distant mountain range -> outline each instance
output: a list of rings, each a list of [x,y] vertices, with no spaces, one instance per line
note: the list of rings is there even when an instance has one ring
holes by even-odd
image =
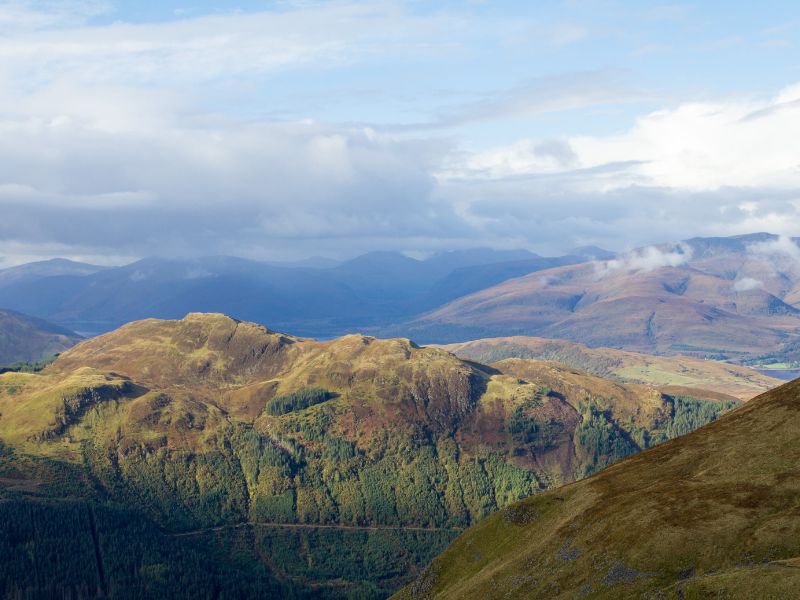
[[[0,368],[19,362],[34,362],[63,351],[80,341],[81,337],[70,331],[37,318],[33,318],[13,311],[0,310]]]
[[[49,260],[29,263],[3,269],[0,269],[0,286],[18,284],[37,280],[49,277],[70,276],[81,276],[90,275],[102,271],[105,267],[58,258]]]
[[[795,241],[765,233],[727,238],[699,238],[672,245],[644,248],[614,259],[589,262],[538,271],[462,297],[388,332],[398,331],[422,342],[464,341],[477,338],[516,335],[527,335],[574,340],[585,344],[660,354],[694,354],[699,356],[744,360],[782,350],[796,350],[800,333],[800,250]]]
[[[191,314],[178,321],[144,320],[78,344],[40,373],[0,373],[0,595],[5,597],[124,596],[127,589],[144,598],[182,598],[195,589],[203,597],[384,598],[410,580],[465,527],[525,496],[586,476],[626,456],[707,423],[740,402],[664,392],[645,385],[624,385],[547,361],[508,359],[488,366],[401,339],[377,339],[357,334],[322,342],[282,334],[216,314]]]
[[[297,265],[278,265],[230,257],[212,257],[186,260],[146,259],[121,267],[103,268],[60,259],[0,270],[0,307],[16,310],[55,322],[86,334],[98,334],[139,318],[179,318],[191,311],[218,311],[304,335],[327,338],[357,329],[382,326],[402,320],[464,295],[527,273],[586,260],[583,256],[544,258],[523,250],[504,251],[476,249],[441,253],[424,260],[416,260],[395,252],[374,252],[340,264],[327,263],[319,259]]]
[[[534,496],[501,510],[463,534],[409,586],[394,597],[398,600],[433,598],[445,600],[500,598],[590,598],[607,599],[670,598],[797,599],[800,588],[800,521],[797,505],[800,464],[800,381],[795,381],[767,393],[705,427],[630,458],[580,482]]]
[[[319,266],[283,266],[230,257],[214,257],[180,260],[144,259],[122,267],[104,268],[65,261],[46,261],[0,271],[0,306],[42,318],[89,336],[144,317],[179,318],[191,311],[221,312],[305,336],[328,338],[354,331],[375,335],[408,337],[420,343],[443,343],[519,335],[571,340],[593,347],[608,347],[652,354],[683,354],[741,362],[780,363],[800,360],[800,249],[795,240],[763,233],[723,238],[699,238],[640,249],[617,256],[596,247],[577,248],[574,255],[546,258],[525,251],[465,250],[438,254],[422,261],[394,252],[373,252],[339,264],[311,261]]]

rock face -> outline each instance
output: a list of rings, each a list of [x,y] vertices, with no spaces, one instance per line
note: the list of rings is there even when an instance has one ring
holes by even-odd
[[[226,545],[242,525],[270,526],[245,543],[254,563],[282,580],[344,594],[387,596],[461,529],[517,500],[596,471],[624,457],[710,421],[738,402],[699,399],[668,394],[649,386],[620,384],[547,361],[509,359],[489,366],[463,360],[441,349],[420,347],[405,339],[378,339],[356,334],[325,342],[294,337],[217,314],[191,314],[181,320],[136,322],[67,350],[41,374],[9,373],[0,376],[0,439],[10,454],[0,459],[0,490],[3,468],[28,481],[48,480],[48,494],[108,503],[120,510],[137,510],[149,522],[171,533],[217,531]],[[73,466],[71,488],[26,466],[30,460]],[[320,535],[366,536],[327,543]],[[308,528],[288,530],[303,539],[288,539],[281,527]],[[341,547],[361,548],[352,556],[341,553]],[[268,559],[276,551],[283,559]]]
[[[800,553],[800,518],[797,511],[800,471],[800,380],[766,393],[704,428],[629,458],[583,481],[529,498],[496,513],[459,537],[399,598],[574,598],[662,598],[796,598],[800,577],[796,567]]]
[[[81,338],[77,334],[47,322],[12,311],[0,310],[0,367],[19,362],[35,362],[63,351],[77,343]]]

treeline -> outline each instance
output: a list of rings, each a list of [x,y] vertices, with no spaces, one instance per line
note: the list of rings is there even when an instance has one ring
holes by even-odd
[[[281,584],[257,561],[234,561],[222,550],[190,538],[178,538],[162,533],[156,526],[137,514],[81,501],[38,501],[8,500],[0,503],[0,597],[11,599],[46,598],[71,598],[75,599],[105,597],[118,599],[209,598],[286,598],[297,597],[291,589]]]
[[[0,374],[8,372],[36,373],[42,371],[47,366],[54,362],[59,355],[58,353],[38,361],[28,362],[16,362],[12,364],[4,366],[0,366]]]
[[[630,420],[623,422],[588,398],[579,409],[581,417],[574,431],[567,430],[565,424],[536,410],[547,390],[543,390],[516,407],[506,422],[510,444],[494,450],[488,447],[474,455],[465,456],[453,435],[387,428],[375,432],[361,445],[335,434],[324,407],[285,416],[278,428],[267,434],[247,424],[233,424],[216,435],[214,444],[202,451],[127,445],[124,453],[87,442],[83,456],[94,480],[123,506],[143,506],[158,523],[177,531],[241,522],[410,526],[433,527],[464,527],[476,522],[495,510],[546,487],[546,474],[527,469],[508,460],[511,454],[530,455],[546,452],[571,438],[576,448],[576,477],[585,476],[652,445],[688,432],[713,420],[735,404],[666,396],[668,412],[664,421],[647,428]]]
[[[721,415],[739,405],[736,400],[724,401],[705,401],[686,396],[675,395],[666,397],[672,404],[672,416],[671,421],[664,432],[666,439],[671,439],[691,432],[706,424],[715,420]]]
[[[584,476],[649,446],[712,421],[733,405],[678,396],[665,397],[668,409],[663,421],[646,430],[643,424],[619,420],[597,400],[588,399],[580,406],[580,420],[574,430],[548,416],[543,403],[551,392],[543,387],[517,404],[506,420],[506,446],[482,446],[466,455],[457,434],[434,434],[422,428],[381,427],[357,444],[335,428],[334,410],[324,389],[317,391],[284,397],[275,409],[288,411],[263,431],[243,422],[224,425],[190,451],[128,440],[123,446],[109,442],[108,431],[88,429],[83,449],[83,467],[14,456],[0,445],[0,477],[16,477],[22,469],[29,479],[48,481],[35,491],[40,496],[56,495],[74,499],[57,503],[23,502],[19,493],[4,493],[10,500],[0,503],[0,596],[15,598],[58,596],[81,598],[97,594],[123,598],[129,589],[142,589],[142,597],[185,597],[189,592],[200,597],[242,597],[315,593],[323,588],[330,597],[378,598],[402,585],[433,550],[445,546],[456,532],[444,529],[466,527],[506,505],[546,488],[546,475],[511,463],[512,452],[543,453],[566,440],[575,442],[577,475]],[[246,523],[419,527],[431,529],[423,532],[332,532],[243,527],[212,535],[218,545],[200,544],[200,536],[164,535]]]
[[[144,506],[154,520],[177,531],[246,521],[272,523],[301,523],[443,527],[461,527],[475,522],[501,507],[541,488],[535,473],[506,462],[504,455],[496,452],[462,461],[456,441],[451,437],[430,441],[387,429],[374,437],[369,447],[363,449],[326,431],[312,447],[284,437],[274,438],[241,424],[231,428],[216,447],[201,453],[167,449],[128,448],[124,457],[92,445],[85,446],[85,461],[94,478],[109,496],[125,506]]]
[[[315,589],[319,598],[343,598],[365,600],[381,600],[388,597],[416,575],[456,537],[458,531],[348,530],[344,529],[280,528],[252,526],[212,533],[217,543],[253,558],[267,556],[278,577],[293,582],[295,586],[304,590]]]
[[[576,451],[583,455],[583,461],[580,469],[579,476],[584,477],[592,474],[607,466],[639,451],[644,448],[635,443],[631,435],[631,431],[614,421],[610,413],[601,409],[593,403],[586,403],[580,407],[581,421],[575,432]]]
[[[266,413],[273,416],[278,416],[286,414],[290,412],[302,410],[323,402],[335,397],[335,394],[325,389],[318,387],[308,387],[288,395],[284,395],[273,398],[266,403]]]
[[[691,432],[715,420],[721,415],[739,405],[737,401],[721,401],[703,400],[690,397],[664,395],[669,410],[666,421],[648,429],[634,423],[632,418],[626,423],[615,420],[610,411],[602,409],[590,400],[585,401],[580,408],[581,420],[575,432],[576,450],[582,460],[579,470],[579,477],[588,476],[630,455],[665,441]]]

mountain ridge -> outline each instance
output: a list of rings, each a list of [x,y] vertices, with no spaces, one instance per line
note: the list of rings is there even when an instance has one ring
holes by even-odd
[[[178,321],[144,320],[86,341],[65,352],[41,373],[7,373],[0,376],[0,495],[23,503],[64,497],[117,511],[137,510],[146,522],[172,534],[194,531],[224,555],[236,544],[255,566],[302,590],[308,585],[379,598],[397,589],[460,529],[520,498],[594,472],[619,459],[712,420],[739,402],[666,394],[646,385],[623,385],[547,361],[509,359],[489,366],[462,360],[441,349],[420,347],[406,339],[378,339],[357,333],[326,342],[297,337],[221,315],[193,313]],[[241,529],[240,524],[352,525],[375,534],[327,530]],[[351,557],[340,552],[342,547],[361,548]],[[281,556],[279,564],[262,556]]]
[[[584,260],[578,257],[542,258],[526,251],[502,251],[487,248],[436,254],[421,261],[395,252],[374,252],[325,268],[279,265],[233,257],[212,257],[189,259],[146,258],[127,265],[86,273],[69,272],[4,280],[0,269],[0,304],[63,324],[77,330],[95,333],[107,331],[130,321],[149,317],[178,318],[193,310],[237,314],[250,321],[279,324],[280,328],[318,337],[331,337],[356,329],[365,330],[427,310],[465,291],[473,291],[501,281],[509,274],[517,275],[556,265]]]
[[[794,305],[800,297],[800,250],[794,241],[764,233],[730,238],[698,238],[677,244],[648,247],[613,259],[545,269],[457,299],[389,331],[402,331],[426,342],[460,342],[470,339],[515,335],[524,335],[573,340],[595,347],[601,346],[657,354],[688,354],[742,361],[776,353],[794,343],[800,334],[800,309]]]

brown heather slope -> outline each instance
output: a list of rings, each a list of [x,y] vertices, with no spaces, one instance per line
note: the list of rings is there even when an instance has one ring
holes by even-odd
[[[208,531],[247,523],[392,528],[392,539],[348,539],[329,546],[310,537],[294,542],[272,537],[282,532],[263,533],[254,557],[283,580],[321,586],[335,596],[384,597],[405,583],[415,566],[452,539],[452,530],[467,526],[514,501],[585,476],[639,450],[698,427],[736,403],[668,395],[650,386],[621,384],[548,361],[510,359],[488,366],[461,359],[439,348],[421,348],[406,339],[377,339],[355,334],[325,342],[297,338],[216,314],[191,314],[179,321],[138,321],[67,350],[41,374],[7,373],[0,376],[0,497],[43,484],[51,495],[76,495],[75,486],[84,485],[82,494],[144,513],[166,531]],[[51,480],[43,466],[74,469],[69,486]],[[404,533],[402,528],[439,536],[434,540]],[[337,551],[337,544],[360,548],[351,556]],[[282,557],[277,567],[266,547],[273,547]]]
[[[791,254],[785,255],[776,236],[759,235],[717,240],[691,240],[674,247],[643,249],[619,259],[559,267],[526,275],[457,299],[407,324],[405,330],[423,340],[449,341],[511,335],[533,335],[577,341],[594,347],[600,346],[660,354],[691,354],[706,357],[745,358],[774,353],[800,337],[800,310],[792,304],[797,301],[800,284],[800,264]]]
[[[382,340],[355,334],[327,342],[298,338],[214,314],[192,314],[178,321],[147,320],[136,322],[67,350],[42,375],[6,374],[6,387],[13,386],[16,392],[0,394],[0,440],[17,441],[32,452],[47,450],[37,446],[48,421],[54,424],[64,419],[53,412],[61,406],[59,397],[74,393],[85,380],[85,389],[128,381],[127,390],[140,390],[129,402],[114,406],[113,415],[103,415],[115,428],[95,421],[92,434],[114,437],[102,441],[118,449],[142,443],[152,451],[160,447],[192,451],[202,449],[216,423],[245,422],[268,435],[287,436],[302,444],[319,445],[308,430],[293,431],[299,418],[325,417],[327,431],[366,447],[389,426],[399,431],[422,431],[455,439],[464,457],[498,452],[511,464],[536,472],[536,480],[568,482],[588,468],[572,441],[584,407],[591,405],[609,413],[609,426],[620,434],[631,451],[639,449],[632,437],[640,429],[663,434],[675,412],[672,399],[649,385],[624,385],[552,362],[535,360],[504,360],[490,367],[460,359],[445,350],[419,347],[405,339]],[[338,396],[320,405],[278,418],[263,413],[269,399],[314,387],[321,387]],[[542,431],[526,440],[509,432],[509,421],[517,410],[544,431],[551,426],[547,442]],[[73,442],[57,446],[77,456],[82,427],[77,429]],[[42,429],[33,431],[32,419]]]
[[[490,338],[439,346],[462,358],[488,363],[509,358],[525,358],[555,361],[570,367],[584,370],[596,375],[625,383],[640,383],[654,386],[665,392],[699,396],[721,398],[720,394],[746,400],[782,384],[781,380],[766,376],[751,368],[717,361],[684,356],[658,356],[606,348],[590,348],[585,345],[565,340],[520,336]]]
[[[78,335],[50,323],[12,311],[0,310],[0,368],[18,362],[34,362],[60,352],[74,345],[81,339]]]
[[[762,395],[706,427],[625,460],[585,480],[522,501],[495,514],[461,535],[415,582],[398,594],[396,598],[742,598],[779,599],[800,597],[800,439],[800,381],[795,381]]]

